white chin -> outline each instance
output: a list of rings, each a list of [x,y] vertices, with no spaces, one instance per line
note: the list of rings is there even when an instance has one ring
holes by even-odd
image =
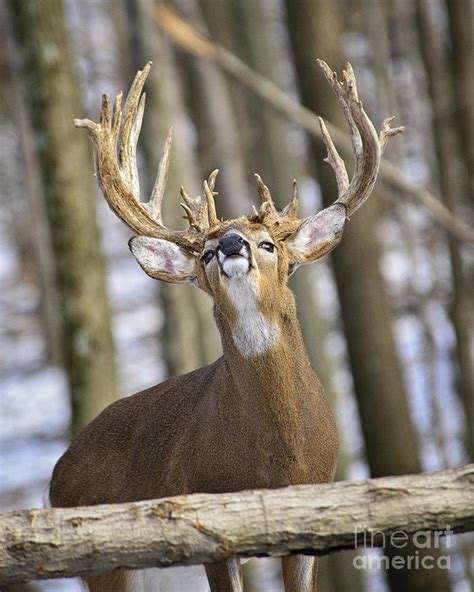
[[[222,264],[222,268],[225,273],[228,277],[242,277],[247,275],[249,270],[249,262],[247,258],[238,256],[238,257],[226,258]]]

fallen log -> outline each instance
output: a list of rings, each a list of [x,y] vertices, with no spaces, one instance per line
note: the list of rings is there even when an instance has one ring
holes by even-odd
[[[299,552],[319,555],[367,544],[367,533],[379,532],[373,541],[375,545],[381,544],[381,536],[401,531],[409,534],[421,531],[465,532],[474,530],[474,464],[436,473],[333,483],[325,485],[304,485],[275,490],[260,490],[221,494],[198,494],[132,503],[61,509],[36,509],[22,510],[0,515],[0,585],[16,581],[96,574],[121,567],[130,568],[195,564],[217,561],[234,554],[245,556],[279,556]]]

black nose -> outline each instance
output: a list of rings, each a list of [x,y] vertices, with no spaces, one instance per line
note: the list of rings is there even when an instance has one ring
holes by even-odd
[[[227,234],[219,240],[219,249],[224,255],[228,256],[240,254],[243,247],[249,244],[244,238],[237,234]]]

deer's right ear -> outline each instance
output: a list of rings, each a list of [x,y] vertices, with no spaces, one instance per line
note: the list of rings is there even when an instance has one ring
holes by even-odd
[[[129,240],[129,246],[131,251],[142,268],[150,277],[172,283],[183,283],[192,284],[198,286],[196,271],[196,258],[174,243],[168,241],[163,239],[141,236],[136,236]]]

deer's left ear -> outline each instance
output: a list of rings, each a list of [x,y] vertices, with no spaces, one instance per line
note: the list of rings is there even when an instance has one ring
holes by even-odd
[[[171,283],[186,283],[198,286],[196,271],[196,258],[174,243],[166,240],[156,238],[141,236],[137,236],[130,239],[129,244],[130,249],[133,254],[142,268],[150,277]]]
[[[346,209],[344,205],[340,203],[336,203],[331,206],[308,218],[304,222],[297,231],[286,240],[286,242],[292,262],[291,271],[302,264],[309,263],[321,258],[335,248],[341,239],[344,225],[346,220]]]

